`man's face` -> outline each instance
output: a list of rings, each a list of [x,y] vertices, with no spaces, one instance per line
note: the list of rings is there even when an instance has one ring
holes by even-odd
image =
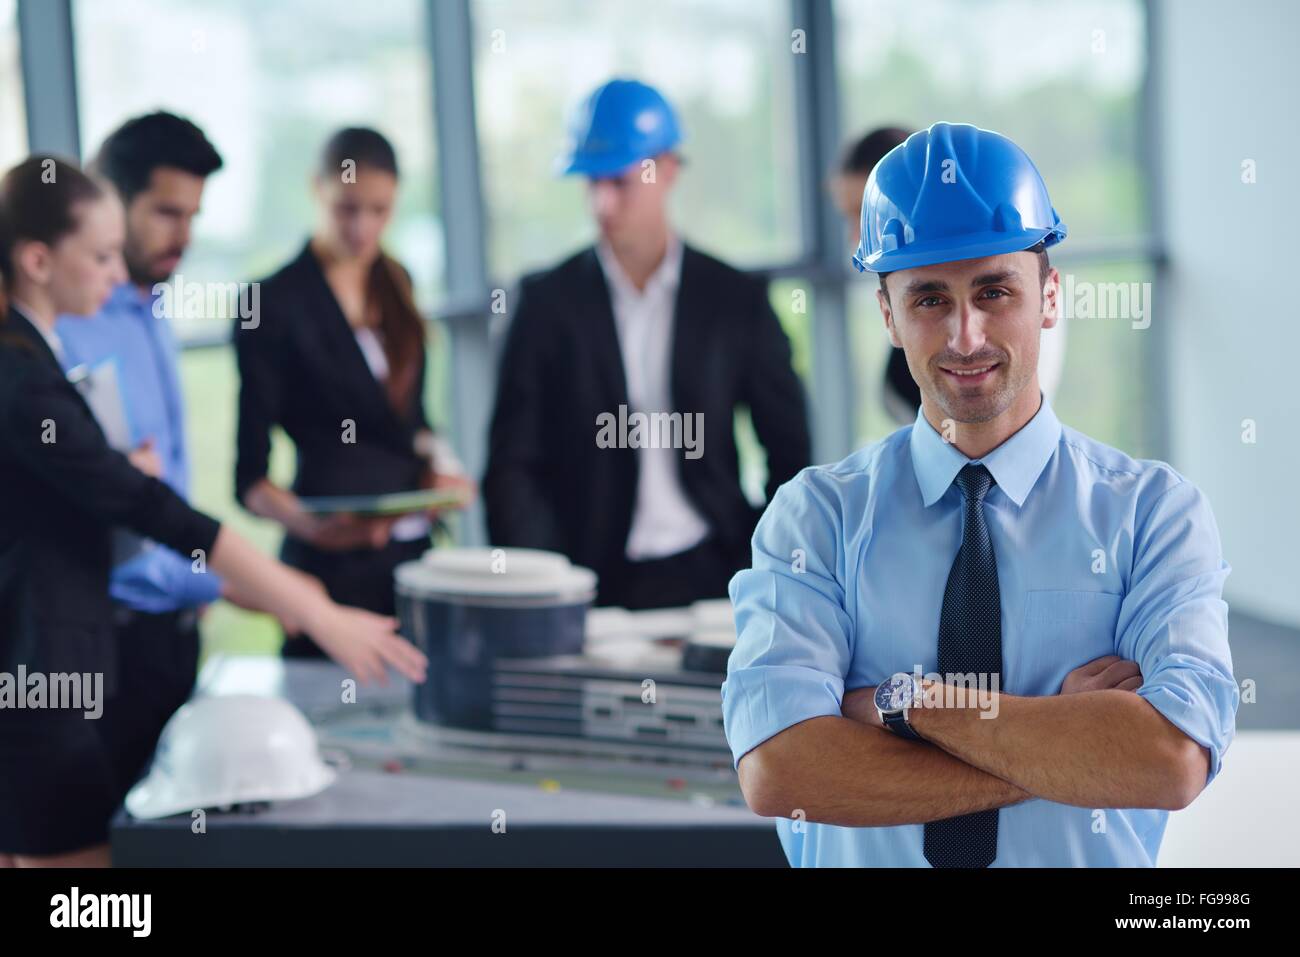
[[[199,211],[205,179],[172,167],[161,167],[153,170],[148,187],[132,198],[126,210],[126,243],[124,251],[127,268],[132,281],[144,287],[164,282],[174,273],[190,243],[192,221]]]
[[[662,154],[653,160],[634,164],[617,176],[587,180],[587,193],[590,210],[602,237],[616,247],[629,238],[656,228],[666,215],[667,199],[679,165],[677,158],[671,154]]]
[[[888,298],[880,291],[878,297],[893,344],[904,349],[910,372],[927,400],[943,417],[966,423],[986,422],[1004,413],[1028,385],[1036,388],[1040,330],[1056,325],[1057,270],[1051,268],[1045,287],[1040,289],[1038,256],[1034,253],[1019,252],[897,271],[887,277]],[[986,370],[974,375],[960,375],[971,370]]]

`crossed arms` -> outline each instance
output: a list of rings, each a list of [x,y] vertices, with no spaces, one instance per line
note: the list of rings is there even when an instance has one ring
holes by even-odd
[[[873,688],[855,689],[844,696],[841,716],[820,716],[795,724],[746,753],[737,767],[748,806],[760,815],[790,817],[798,809],[808,821],[846,826],[884,826],[921,823],[1018,803],[1034,797],[1085,807],[1146,807],[1176,810],[1187,806],[1206,784],[1210,754],[1132,690],[1142,681],[1136,663],[1108,656],[1073,670],[1056,696],[1032,697],[997,694],[995,718],[982,718],[976,707],[941,707],[945,698],[933,681],[925,681],[927,703],[910,711],[910,723],[927,740],[918,742],[899,737],[881,726],[872,699]]]

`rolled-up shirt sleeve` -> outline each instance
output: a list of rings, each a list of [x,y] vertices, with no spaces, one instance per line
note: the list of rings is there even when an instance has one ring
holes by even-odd
[[[845,610],[843,521],[836,503],[814,485],[813,470],[806,469],[780,488],[758,524],[752,540],[752,567],[733,576],[729,591],[735,612],[737,643],[728,663],[727,677],[722,688],[724,726],[735,764],[754,747],[789,727],[815,717],[841,714],[841,702],[852,651],[852,624]]]
[[[202,571],[196,568],[193,560],[170,552],[168,556],[169,572],[172,583],[171,593],[182,607],[191,608],[213,603],[222,597],[222,579],[205,565]]]
[[[1223,757],[1234,736],[1240,693],[1233,674],[1228,638],[1228,607],[1222,596],[1224,582],[1231,569],[1223,559],[1218,528],[1206,497],[1191,482],[1183,481],[1163,491],[1139,519],[1135,534],[1133,570],[1118,622],[1120,654],[1140,665],[1144,681],[1137,693],[1180,730],[1209,751],[1210,762],[1206,785],[1219,773]]]
[[[222,597],[222,579],[203,564],[197,563],[192,556],[182,555],[165,546],[155,546],[128,565],[114,570],[113,596],[144,611],[158,613],[197,607],[215,602]],[[119,594],[119,584],[130,587],[126,594]]]

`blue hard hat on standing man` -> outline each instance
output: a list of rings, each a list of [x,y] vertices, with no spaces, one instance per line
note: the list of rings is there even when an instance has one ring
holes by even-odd
[[[884,273],[959,260],[980,258],[1053,245],[1065,238],[1067,230],[1052,206],[1045,183],[1029,156],[1006,136],[970,125],[940,122],[914,134],[884,156],[869,176],[862,201],[860,244],[852,261],[859,271]]]
[[[578,106],[570,118],[568,146],[557,162],[557,172],[563,175],[583,175],[593,178],[616,176],[634,164],[672,149],[682,141],[681,128],[674,110],[660,92],[647,84],[632,79],[613,79],[600,86]]]
[[[1041,252],[1061,241],[1068,232],[1052,205],[1042,176],[1024,151],[1004,135],[970,125],[941,122],[909,136],[885,153],[868,174],[861,200],[858,249],[852,260],[857,269],[882,275],[903,270],[1024,251]],[[1064,371],[1067,332],[1061,317],[1043,329],[1039,345],[1038,367],[1040,386],[1049,398],[1055,395]],[[1047,259],[1043,254],[1039,270],[1046,279]],[[907,419],[899,409],[898,424],[907,424]],[[910,368],[905,374],[914,381]]]

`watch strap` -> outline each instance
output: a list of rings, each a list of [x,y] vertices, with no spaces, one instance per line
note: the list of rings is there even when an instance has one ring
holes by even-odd
[[[883,723],[893,732],[904,738],[912,740],[923,740],[919,734],[911,727],[903,713],[895,713],[883,715]]]

